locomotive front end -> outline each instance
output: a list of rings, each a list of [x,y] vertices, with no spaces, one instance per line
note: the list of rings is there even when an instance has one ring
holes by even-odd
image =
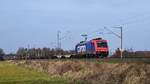
[[[108,45],[106,40],[94,40],[95,47],[96,55],[102,57],[107,57],[109,54],[109,50]]]

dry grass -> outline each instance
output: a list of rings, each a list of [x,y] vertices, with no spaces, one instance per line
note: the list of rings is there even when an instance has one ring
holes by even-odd
[[[56,60],[54,61],[25,61],[27,62],[20,61],[14,63],[17,63],[18,65],[22,65],[26,67],[40,71],[45,72],[52,76],[58,76],[69,77],[73,80],[82,80],[87,82],[91,84],[149,84],[150,82],[150,64],[140,63],[107,63],[105,62],[101,63],[85,61],[73,60],[66,60],[64,61]]]
[[[58,77],[52,77],[42,72],[38,72],[32,69],[33,70],[30,70],[26,68],[17,66],[13,64],[9,63],[5,61],[0,61],[0,84],[71,84],[78,83],[82,83],[82,81],[77,81],[75,82],[69,79],[70,78]]]

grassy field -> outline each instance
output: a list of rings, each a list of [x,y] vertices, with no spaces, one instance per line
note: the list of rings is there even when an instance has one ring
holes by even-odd
[[[28,61],[22,60],[18,61],[13,60],[15,61],[4,62],[0,62],[0,84],[149,84],[150,82],[150,64],[146,62],[147,63],[141,62],[121,62],[103,61],[98,61],[92,62],[94,61],[78,60],[51,60],[47,61],[31,60],[26,60]]]
[[[0,62],[0,84],[68,84],[73,83],[69,78],[61,77],[51,77],[48,75],[44,73],[40,72],[38,72],[34,70],[29,69],[14,65],[15,64],[10,63],[5,61],[6,62]],[[77,81],[76,83],[81,83]]]
[[[79,80],[83,82],[81,83],[88,84],[86,83],[93,84],[149,84],[150,82],[150,65],[149,63],[139,62],[114,62],[107,60],[109,61],[98,61],[92,62],[94,61],[78,60],[55,60],[39,61],[29,60],[27,61],[12,61],[12,63],[17,64],[15,65],[25,67],[27,68],[36,70],[42,72],[44,72],[50,75],[55,75],[59,76],[63,78],[64,77],[70,78],[73,80]],[[76,84],[80,84],[78,83],[76,82]],[[73,83],[68,83],[71,84]]]

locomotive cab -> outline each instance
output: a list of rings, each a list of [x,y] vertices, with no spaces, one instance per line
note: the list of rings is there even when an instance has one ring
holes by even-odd
[[[95,52],[97,56],[104,57],[108,56],[109,52],[108,45],[106,40],[101,40],[103,39],[99,40],[93,40],[93,41],[95,48]]]

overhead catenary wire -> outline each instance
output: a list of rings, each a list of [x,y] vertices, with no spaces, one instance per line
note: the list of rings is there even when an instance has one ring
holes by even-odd
[[[103,28],[105,29],[119,38],[121,38],[121,36],[120,35],[113,32],[113,31],[106,27]]]
[[[150,20],[150,15],[145,14],[141,14],[140,16],[134,16],[124,20],[127,20],[123,23],[118,24],[111,26],[107,25],[109,26],[106,27],[113,28],[117,26],[125,26],[139,22],[147,20],[147,19]],[[118,36],[118,34],[113,33],[113,31],[109,29],[104,27],[103,29],[107,30],[111,33],[104,33],[104,31],[100,32],[98,31],[101,30],[102,30],[102,28],[98,28],[98,29],[89,33],[87,33],[89,36],[97,32],[101,33],[102,34],[108,34],[112,33],[118,37],[120,38],[120,36]],[[141,16],[145,16],[143,17],[139,17]]]
[[[126,21],[122,23],[111,26],[111,27],[118,26],[123,26],[133,24],[147,20],[150,20],[150,15],[146,15],[145,17],[143,14],[143,17],[138,17],[140,16],[129,18],[130,19],[126,19]]]
[[[148,15],[148,16],[140,18],[141,19],[138,18],[132,21],[127,21],[129,22],[122,23],[118,25],[116,25],[112,27],[109,28],[118,28],[122,29],[121,30],[120,34],[121,32],[120,36],[109,29],[105,27],[104,28],[111,32],[113,34],[121,39],[121,55],[120,53],[121,57],[122,60],[123,56],[123,50],[122,52],[123,46],[123,30],[122,26],[125,25],[127,25],[135,23],[146,20],[146,19],[150,17],[150,15]],[[118,26],[119,26],[120,27],[118,27]]]

